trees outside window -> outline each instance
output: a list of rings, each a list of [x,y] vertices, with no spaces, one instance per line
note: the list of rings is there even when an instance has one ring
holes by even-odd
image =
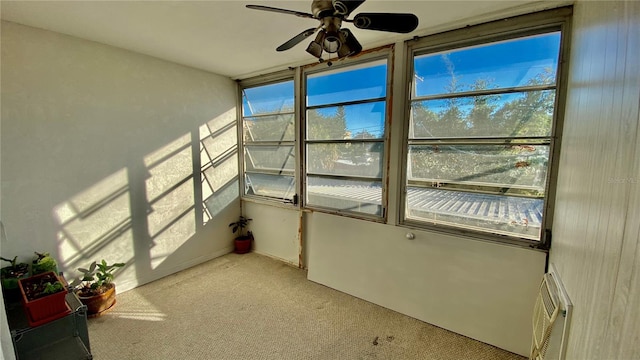
[[[387,58],[356,65],[306,75],[306,101],[304,145],[306,163],[305,168],[305,206],[361,216],[383,218],[385,203],[383,198],[384,188],[383,181],[384,147],[386,124],[387,78]]]
[[[561,34],[558,30],[432,53],[414,50],[409,126],[407,145],[404,220],[411,222],[490,233],[537,241],[541,237],[554,131],[554,114],[557,85],[557,73]]]

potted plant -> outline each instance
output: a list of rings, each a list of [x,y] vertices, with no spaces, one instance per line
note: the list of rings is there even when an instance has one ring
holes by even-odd
[[[240,232],[234,241],[234,252],[238,254],[243,254],[248,252],[251,250],[251,246],[253,239],[253,234],[249,230],[246,235],[243,235],[243,230],[248,224],[252,219],[240,216],[238,221],[230,223],[228,227],[232,227],[232,233]]]
[[[66,289],[58,275],[53,272],[48,272],[26,278],[20,279],[18,283],[22,298],[22,302],[30,326],[35,327],[64,316],[72,312],[67,304],[65,298],[67,293]]]
[[[32,268],[31,272],[33,276],[41,273],[52,272],[58,274],[57,261],[52,257],[51,257],[49,253],[41,253],[35,252],[36,256],[32,262]]]
[[[8,262],[12,265],[0,268],[0,276],[2,289],[5,297],[8,301],[17,301],[19,298],[18,281],[22,278],[27,278],[29,275],[29,265],[26,263],[17,263],[17,255],[12,260],[0,257],[0,259]]]
[[[110,265],[103,259],[100,263],[94,262],[90,265],[88,269],[80,268],[78,270],[82,275],[78,278],[72,281],[71,285],[81,302],[87,306],[87,315],[90,317],[98,316],[111,308],[115,304],[116,300],[115,283],[113,283],[114,276],[113,271],[117,268],[124,266],[124,263],[115,263]]]

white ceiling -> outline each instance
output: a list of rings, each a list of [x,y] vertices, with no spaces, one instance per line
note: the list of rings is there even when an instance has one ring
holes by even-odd
[[[301,18],[291,15],[245,9],[245,4],[258,4],[310,13],[311,0],[281,1],[245,0],[211,1],[7,1],[1,0],[1,19],[54,31],[122,48],[230,77],[234,79],[314,62],[313,58],[305,52],[308,40],[287,51],[276,53],[275,48],[297,34],[318,24],[316,20]],[[398,34],[358,29],[346,23],[365,49],[464,25],[557,6],[568,1],[491,1],[485,0],[463,1],[450,0],[440,1],[408,1],[368,0],[353,13],[364,12],[409,12],[417,15],[420,23],[417,30],[410,34]]]

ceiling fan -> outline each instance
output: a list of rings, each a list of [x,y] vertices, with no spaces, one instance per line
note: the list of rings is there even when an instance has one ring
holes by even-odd
[[[289,49],[318,32],[315,38],[307,47],[306,51],[321,61],[323,51],[330,53],[337,53],[339,59],[358,54],[363,48],[349,29],[341,28],[343,22],[353,23],[355,27],[360,29],[402,33],[408,33],[416,29],[418,25],[418,19],[416,15],[408,13],[360,13],[348,20],[348,16],[366,0],[313,0],[311,6],[311,13],[302,12],[259,5],[246,5],[247,8],[293,15],[304,18],[316,19],[320,21],[320,25],[315,28],[310,28],[300,33],[278,47],[276,51],[284,51]]]

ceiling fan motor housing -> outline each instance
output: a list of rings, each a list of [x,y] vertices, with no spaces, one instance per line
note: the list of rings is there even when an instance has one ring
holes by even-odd
[[[332,0],[313,0],[311,7],[312,13],[316,18],[321,19],[327,16],[332,16],[334,13],[334,9]]]

